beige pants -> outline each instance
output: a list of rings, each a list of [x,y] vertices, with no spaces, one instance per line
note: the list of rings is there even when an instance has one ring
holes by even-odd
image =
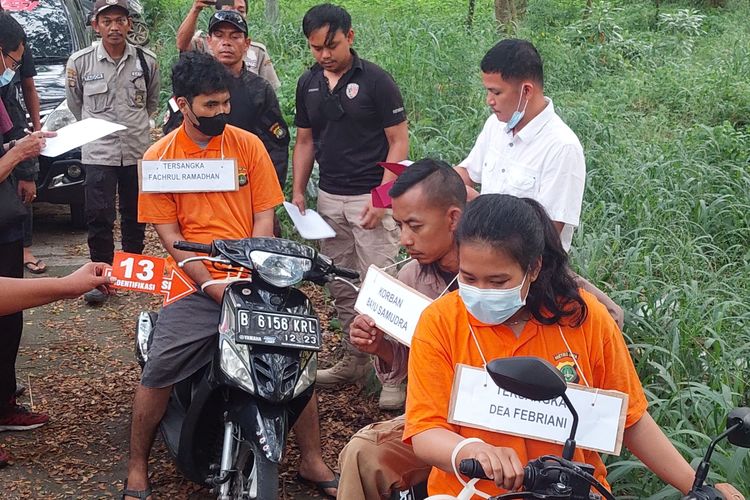
[[[337,498],[348,500],[375,500],[383,498],[389,498],[393,490],[403,490],[427,480],[431,467],[425,464],[415,455],[411,446],[402,442],[405,421],[403,415],[394,419],[369,425],[358,431],[347,444],[339,455],[340,478]]]
[[[335,195],[319,190],[317,205],[318,211],[325,221],[336,231],[335,238],[321,240],[321,252],[332,259],[337,266],[349,268],[358,271],[362,279],[370,266],[384,267],[394,263],[399,249],[399,230],[388,209],[379,225],[369,231],[361,227],[360,222],[362,211],[370,203],[371,195]],[[356,315],[354,308],[357,292],[346,284],[334,280],[328,285],[335,302],[335,307],[344,332],[344,344],[347,350],[356,354],[360,353],[350,345],[348,337],[349,326]]]

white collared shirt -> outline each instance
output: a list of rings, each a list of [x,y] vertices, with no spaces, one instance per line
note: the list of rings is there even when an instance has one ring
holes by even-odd
[[[555,112],[552,101],[545,97],[547,106],[514,136],[512,132],[505,132],[505,123],[500,121],[494,114],[488,118],[468,157],[458,165],[467,169],[471,179],[481,185],[481,194],[499,193],[534,199],[544,206],[552,220],[565,224],[560,238],[566,251],[570,250],[574,229],[579,225],[586,175],[585,160],[582,147],[576,135]]]

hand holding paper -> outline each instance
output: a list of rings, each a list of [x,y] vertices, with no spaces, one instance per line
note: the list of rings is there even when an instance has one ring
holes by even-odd
[[[304,238],[310,240],[333,238],[336,234],[332,227],[325,222],[321,216],[314,210],[307,208],[304,215],[301,214],[299,209],[295,204],[284,201],[284,206],[291,219],[300,235]]]
[[[128,127],[100,119],[92,118],[88,118],[69,125],[57,130],[57,136],[48,138],[45,146],[41,151],[41,155],[49,157],[55,157],[65,153],[71,150],[120,130],[124,130]]]

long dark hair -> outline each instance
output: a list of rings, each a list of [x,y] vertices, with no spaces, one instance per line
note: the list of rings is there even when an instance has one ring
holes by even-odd
[[[563,249],[558,232],[543,207],[532,199],[500,194],[488,194],[480,196],[468,204],[459,223],[456,236],[459,245],[470,242],[485,243],[512,256],[524,270],[530,271],[533,264],[541,257],[542,263],[538,277],[530,286],[525,306],[535,319],[543,324],[555,324],[566,318],[572,326],[579,326],[586,319],[587,307],[579,292],[574,276],[569,266],[567,253]]]

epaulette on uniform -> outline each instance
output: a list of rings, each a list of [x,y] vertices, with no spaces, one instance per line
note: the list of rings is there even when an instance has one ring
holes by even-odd
[[[78,51],[74,53],[70,56],[70,61],[74,61],[85,55],[90,53],[96,50],[98,46],[94,45],[91,45]]]

